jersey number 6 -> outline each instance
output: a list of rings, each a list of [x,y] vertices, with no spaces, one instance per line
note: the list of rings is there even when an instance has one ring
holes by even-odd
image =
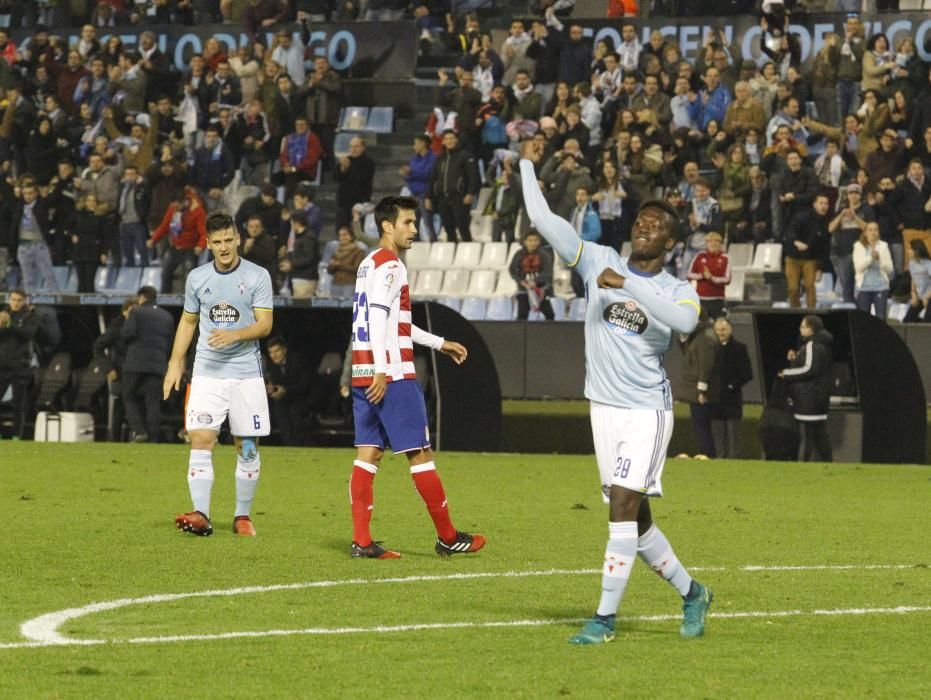
[[[369,312],[366,293],[362,293],[356,292],[353,298],[354,302],[352,318],[353,326],[353,337],[362,343],[369,342],[368,326]],[[364,308],[364,320],[360,325],[356,325],[360,309]]]

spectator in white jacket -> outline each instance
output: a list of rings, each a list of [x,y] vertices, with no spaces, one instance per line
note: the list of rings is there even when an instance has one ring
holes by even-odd
[[[856,301],[858,309],[870,313],[872,306],[875,310],[873,314],[882,319],[886,319],[886,308],[890,287],[890,278],[894,268],[888,244],[880,239],[879,223],[869,222],[858,241],[854,244],[853,253],[856,287]]]

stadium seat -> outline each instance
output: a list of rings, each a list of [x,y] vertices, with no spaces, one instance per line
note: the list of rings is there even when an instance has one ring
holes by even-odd
[[[765,271],[778,272],[782,272],[782,244],[776,243],[761,243],[756,247],[752,266],[752,269]]]
[[[517,284],[507,271],[504,271],[499,274],[497,283],[493,295],[496,297],[506,296],[511,297],[518,292],[518,288]]]
[[[516,313],[512,297],[495,297],[488,302],[486,313],[486,320],[498,320],[505,321],[514,320]]]
[[[787,301],[776,301],[772,303],[772,308],[791,308],[789,302]]]
[[[447,269],[452,267],[456,248],[456,244],[451,242],[436,242],[431,245],[429,254],[428,267],[432,269]]]
[[[852,302],[835,302],[829,307],[833,310],[853,310],[857,309],[857,305]]]
[[[142,275],[140,283],[140,287],[145,286],[149,286],[153,287],[157,290],[160,290],[161,286],[161,275],[162,269],[159,267],[146,267],[142,269]]]
[[[623,242],[621,247],[620,252],[621,257],[629,257],[631,253],[632,249],[632,245],[630,241],[625,241],[627,242]]]
[[[120,267],[117,273],[116,279],[112,287],[111,291],[118,293],[135,294],[139,289],[142,276],[142,268],[134,267]]]
[[[492,239],[494,220],[493,216],[487,215],[475,214],[479,210],[474,210],[470,223],[470,231],[473,241],[480,242],[490,242]]]
[[[59,291],[65,292],[77,290],[77,276],[74,274],[74,290],[69,289],[69,283],[72,276],[72,268],[67,265],[63,266],[57,266],[53,267],[55,280]]]
[[[510,264],[510,263],[517,251],[521,249],[522,245],[519,241],[513,241],[510,245],[507,256],[507,261],[504,268],[507,268]]]
[[[341,110],[340,118],[338,127],[340,131],[365,131],[369,119],[370,111],[368,107],[356,106],[351,107],[346,107]]]
[[[442,297],[438,298],[437,302],[452,309],[458,313],[461,307],[462,301],[459,297]]]
[[[443,283],[440,294],[445,297],[450,296],[457,297],[461,297],[466,295],[468,289],[471,272],[467,270],[454,269],[446,271],[443,279]]]
[[[502,270],[507,268],[508,262],[508,244],[505,242],[490,242],[484,244],[480,261],[478,267],[486,270]]]
[[[752,266],[754,247],[754,243],[731,243],[727,249],[727,253],[732,269],[740,269]]]
[[[473,205],[472,211],[473,215],[481,216],[485,210],[490,200],[493,193],[493,187],[482,187]]]
[[[315,292],[315,297],[330,297],[333,277],[328,271],[326,262],[321,261],[318,265],[318,283]]]
[[[460,310],[460,314],[469,321],[478,321],[485,320],[486,314],[486,300],[482,298],[468,297],[463,300]]]
[[[439,296],[441,290],[443,279],[443,272],[439,270],[422,270],[418,272],[415,286],[412,291],[412,296],[419,297],[435,297]]]
[[[478,268],[480,263],[483,244],[479,242],[462,242],[457,246],[452,265],[452,268],[459,270],[462,269],[473,269]]]
[[[467,292],[468,296],[473,297],[490,298],[494,293],[499,273],[495,270],[477,270],[472,273]]]
[[[324,246],[320,259],[321,263],[325,264],[329,262],[332,258],[339,245],[339,240],[333,240],[327,242]]]
[[[432,243],[428,242],[417,242],[409,248],[405,253],[404,261],[408,270],[414,270],[423,269],[429,267],[429,261]]]
[[[337,134],[336,135],[334,140],[333,149],[334,156],[338,158],[349,155],[350,151],[349,144],[351,140],[355,135],[354,133],[344,131]]]
[[[393,107],[383,107],[372,107],[369,111],[367,120],[365,126],[365,130],[372,133],[389,134],[393,132],[394,126],[394,111]]]
[[[572,271],[561,258],[557,255],[554,260],[553,279],[554,294],[558,297],[564,299],[570,299],[575,296],[571,283],[572,277]]]
[[[408,284],[409,290],[413,290],[416,283],[419,271],[415,270],[414,271],[408,270]]]
[[[906,303],[890,302],[887,307],[887,320],[892,320],[902,322],[910,307],[910,304]]]
[[[94,284],[96,292],[106,292],[111,290],[116,278],[116,269],[109,266],[100,266],[96,271]]]
[[[553,309],[555,321],[562,321],[566,320],[567,314],[567,300],[556,297],[550,299],[552,309]]]
[[[745,272],[741,269],[732,270],[730,283],[725,288],[725,300],[728,302],[741,302],[744,300],[745,280]]]
[[[568,316],[570,321],[584,321],[587,309],[587,299],[584,297],[576,297],[570,304]]]

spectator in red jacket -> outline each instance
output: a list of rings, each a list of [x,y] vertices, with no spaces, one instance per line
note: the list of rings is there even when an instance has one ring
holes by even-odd
[[[287,199],[291,198],[298,183],[302,181],[312,181],[316,179],[318,163],[323,155],[322,145],[318,137],[310,129],[308,120],[305,116],[297,115],[294,120],[295,132],[286,136],[282,139],[279,158],[281,165],[281,180],[278,184],[284,184]]]
[[[713,231],[706,235],[706,250],[701,252],[694,258],[687,279],[697,281],[697,290],[702,308],[707,312],[709,319],[715,319],[723,315],[725,305],[726,285],[730,283],[731,277],[731,270],[728,256],[723,251],[723,237],[719,232]]]
[[[206,247],[206,211],[202,201],[192,187],[184,187],[183,196],[169,205],[160,224],[146,243],[147,247],[151,248],[166,235],[170,235],[170,244],[162,262],[162,272],[161,293],[172,293],[174,273],[179,266],[183,266],[184,276],[196,265],[197,257]]]
[[[90,74],[84,66],[80,52],[75,48],[68,50],[66,64],[58,63],[45,54],[41,57],[50,75],[54,77],[57,93],[64,110],[70,114],[74,114],[78,111],[74,99],[75,89],[83,78]]]

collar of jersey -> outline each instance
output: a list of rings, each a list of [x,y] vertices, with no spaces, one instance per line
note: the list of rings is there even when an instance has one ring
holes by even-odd
[[[216,261],[213,261],[214,270],[217,274],[224,275],[230,274],[238,269],[242,262],[242,258],[240,256],[236,265],[232,268],[226,271],[220,271],[216,265]]]
[[[652,273],[641,271],[634,266],[628,262],[628,270],[633,274],[640,277],[651,278],[659,274],[660,272]]]

